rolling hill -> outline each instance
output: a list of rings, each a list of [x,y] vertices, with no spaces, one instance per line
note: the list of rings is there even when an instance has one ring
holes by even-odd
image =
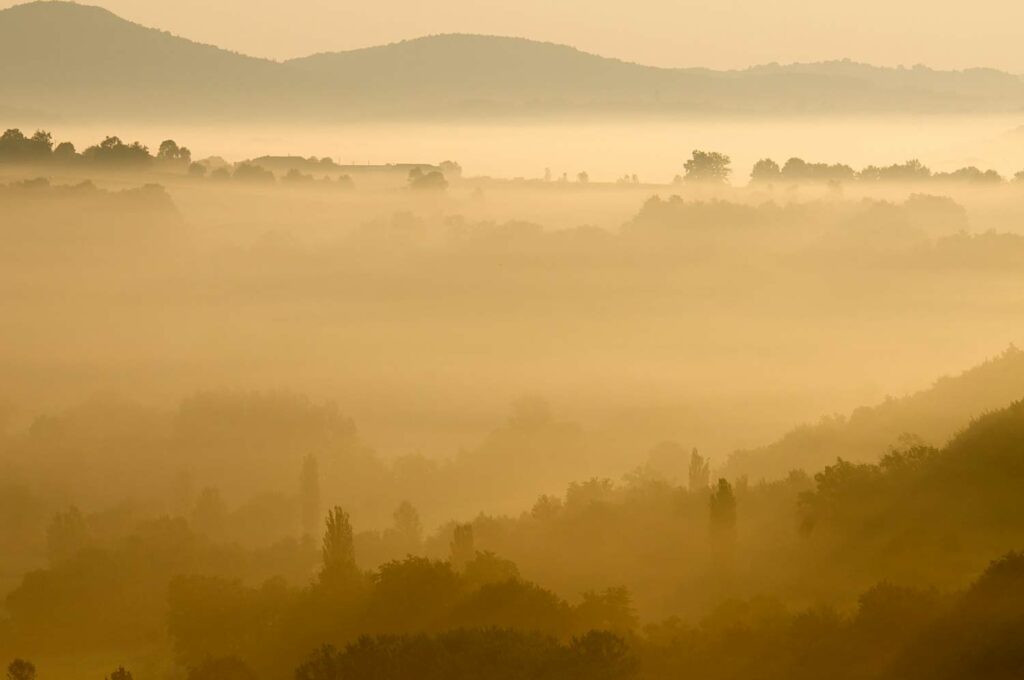
[[[965,112],[1024,110],[1024,83],[1019,76],[983,69],[944,73],[921,67],[892,69],[842,62],[785,66],[769,65],[738,71],[654,68],[584,53],[570,47],[515,38],[472,35],[438,35],[372,48],[322,54],[281,62],[245,56],[128,22],[101,8],[65,2],[34,2],[0,10],[0,112],[34,111],[53,118],[193,118],[230,117],[333,120],[365,116],[396,118],[618,113],[672,115],[690,113]]]
[[[852,462],[874,462],[905,435],[921,438],[929,445],[942,446],[975,418],[1024,398],[1024,351],[1012,346],[1000,355],[958,375],[941,378],[928,389],[899,398],[892,398],[874,406],[859,408],[847,416],[835,416],[795,428],[778,440],[762,447],[734,452],[721,472],[731,477],[746,475],[754,480],[780,478],[796,468],[813,474],[840,458]]]
[[[127,22],[100,8],[61,2],[35,2],[0,11],[0,101],[26,109],[72,115],[93,110],[100,116],[119,111],[145,113],[169,107],[169,111],[182,112],[193,106],[204,109],[244,102],[249,92],[281,88],[280,64],[231,53]]]

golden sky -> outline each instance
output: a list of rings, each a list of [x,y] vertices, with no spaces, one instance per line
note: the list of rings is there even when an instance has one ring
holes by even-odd
[[[379,44],[434,33],[465,32],[519,36],[574,45],[587,51],[653,65],[734,68],[769,62],[815,61],[845,57],[882,65],[926,64],[937,68],[992,67],[1024,73],[1024,51],[1019,34],[1024,23],[1024,0],[864,0],[857,2],[826,0],[432,0],[375,0],[366,3],[335,0],[103,0],[97,3],[128,19],[187,37],[254,55],[282,58]],[[0,0],[0,7],[18,3]]]

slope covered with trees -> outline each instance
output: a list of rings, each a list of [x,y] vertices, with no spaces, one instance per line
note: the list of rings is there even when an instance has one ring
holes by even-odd
[[[820,422],[797,427],[777,441],[763,447],[735,452],[728,461],[723,472],[731,476],[747,475],[752,479],[781,477],[796,469],[813,472],[840,458],[852,462],[869,462],[881,451],[903,439],[917,439],[935,445],[943,444],[972,419],[1024,396],[1024,351],[1012,346],[999,355],[958,375],[943,377],[928,389],[901,398],[891,398],[878,405],[859,408],[847,416],[839,415],[823,418]]]

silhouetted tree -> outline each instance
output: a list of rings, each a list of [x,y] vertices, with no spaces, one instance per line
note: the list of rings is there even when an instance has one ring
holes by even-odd
[[[720,478],[709,499],[712,558],[715,569],[715,576],[722,586],[727,587],[731,581],[736,545],[736,525],[737,519],[736,498],[730,482]]]
[[[566,490],[565,501],[567,507],[579,509],[610,502],[614,494],[614,483],[609,479],[592,478],[583,482],[572,482]]]
[[[514,579],[496,583],[486,584],[460,599],[452,609],[449,618],[452,626],[470,628],[498,628],[540,632],[560,637],[566,635],[572,627],[572,608],[555,594],[532,583]]]
[[[16,657],[7,667],[7,680],[35,680],[36,676],[36,667],[30,662]]]
[[[410,171],[408,179],[409,187],[416,190],[435,191],[442,191],[448,188],[448,182],[443,174],[436,170],[430,170],[425,172],[419,167],[415,167]]]
[[[365,627],[369,630],[392,632],[420,632],[437,629],[443,626],[449,610],[462,590],[459,577],[448,563],[415,556],[410,556],[402,560],[390,561],[380,566],[376,573],[371,574],[372,589],[368,597]],[[410,603],[415,603],[415,608],[410,608]]]
[[[781,168],[774,160],[767,158],[758,161],[753,167],[751,174],[751,181],[757,183],[778,181],[781,177]]]
[[[461,165],[455,161],[447,160],[440,163],[439,168],[446,179],[460,179],[463,171]]]
[[[517,565],[510,560],[504,559],[489,551],[482,551],[475,554],[474,558],[467,563],[462,573],[463,581],[471,588],[478,588],[484,585],[499,583],[519,579],[520,575]]]
[[[790,158],[782,168],[781,173],[784,180],[795,182],[843,182],[850,181],[856,178],[856,173],[850,166],[842,164],[809,163],[799,158]]]
[[[314,535],[321,521],[321,506],[319,473],[317,459],[313,454],[308,454],[303,460],[300,481],[300,500],[301,524],[304,534],[310,536]]]
[[[688,488],[691,493],[705,492],[708,488],[710,480],[710,462],[698,453],[697,449],[693,449],[691,454],[688,472]]]
[[[470,561],[474,558],[476,553],[475,548],[474,533],[472,524],[456,524],[453,531],[453,537],[450,546],[450,562],[453,568],[458,571],[462,571]]]
[[[130,671],[129,671],[122,666],[120,666],[112,672],[108,677],[107,675],[107,680],[133,680],[133,677]]]
[[[552,519],[562,510],[562,502],[560,498],[545,494],[539,497],[532,508],[530,514],[534,519],[543,521]]]
[[[684,164],[685,174],[685,179],[689,181],[713,183],[725,183],[731,173],[730,163],[731,159],[727,155],[717,152],[707,152],[699,150],[694,150],[691,159]]]
[[[291,168],[286,174],[283,179],[284,182],[291,184],[311,184],[315,181],[312,175],[304,173],[296,168]]]
[[[52,152],[53,142],[52,134],[46,131],[38,130],[33,135],[29,141],[36,155],[43,157],[47,156]]]
[[[993,185],[1002,183],[1004,181],[1001,175],[996,171],[991,169],[984,172],[975,166],[970,166],[948,173],[939,173],[933,176],[935,179],[968,183]]]
[[[54,160],[61,162],[69,162],[77,158],[78,155],[75,147],[73,143],[65,141],[57,145],[54,150],[53,155]]]
[[[322,561],[321,580],[328,581],[343,580],[353,575],[357,571],[353,538],[353,532],[349,516],[342,508],[335,506],[328,513],[322,547]]]
[[[153,160],[147,148],[138,142],[134,142],[130,145],[123,143],[117,136],[108,136],[100,144],[89,147],[83,152],[82,156],[86,161],[112,165],[129,166],[144,166]]]
[[[160,161],[178,163],[187,168],[191,162],[191,153],[189,149],[185,147],[180,147],[174,140],[165,140],[159,146],[156,158]]]
[[[253,163],[241,163],[236,166],[232,175],[232,179],[243,182],[257,184],[271,184],[276,182],[275,175],[270,171]]]
[[[896,164],[885,167],[869,166],[862,169],[858,175],[858,180],[867,181],[910,182],[926,181],[932,177],[932,172],[917,159],[913,159],[902,164]]]
[[[72,506],[65,512],[57,513],[52,520],[47,530],[47,547],[50,563],[54,564],[67,559],[80,551],[87,543],[87,529],[84,517],[76,507]]]
[[[15,162],[28,163],[44,161],[48,160],[51,156],[53,144],[52,135],[48,132],[40,130],[34,133],[31,137],[27,137],[18,129],[7,129],[0,137],[0,162]]]
[[[732,487],[728,481],[720,478],[710,498],[710,514],[712,525],[716,530],[725,531],[734,531],[736,524],[736,501]]]

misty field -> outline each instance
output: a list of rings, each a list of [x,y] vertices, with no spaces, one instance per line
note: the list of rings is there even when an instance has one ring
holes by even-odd
[[[680,8],[590,6],[578,16],[525,2],[503,19],[608,40],[607,25],[640,54],[700,49],[711,67],[639,64],[541,40],[483,34],[480,9],[449,0],[430,7],[316,7],[299,0],[266,53],[292,45],[275,59],[234,52],[142,26],[103,8],[49,1],[0,8],[0,656],[9,680],[812,680],[1007,680],[1024,677],[1024,88],[1002,35],[964,9],[936,67],[893,63],[953,16],[886,7],[885,24],[869,25],[883,66],[849,60],[820,48],[848,49],[861,16],[806,29],[834,7],[688,7],[706,29],[698,41],[688,23],[666,44],[651,20]],[[131,12],[202,23],[203,36],[231,26],[239,45],[278,7],[141,3]],[[394,42],[318,52],[325,29],[310,18],[345,11],[337,40],[397,34]],[[771,50],[820,54],[809,63],[733,64],[766,51],[765,28],[785,19],[787,35]],[[400,33],[418,25],[478,33]],[[962,66],[982,54],[1003,70]],[[997,21],[1009,28],[1018,9],[1007,5]],[[875,16],[872,3],[842,11]]]

